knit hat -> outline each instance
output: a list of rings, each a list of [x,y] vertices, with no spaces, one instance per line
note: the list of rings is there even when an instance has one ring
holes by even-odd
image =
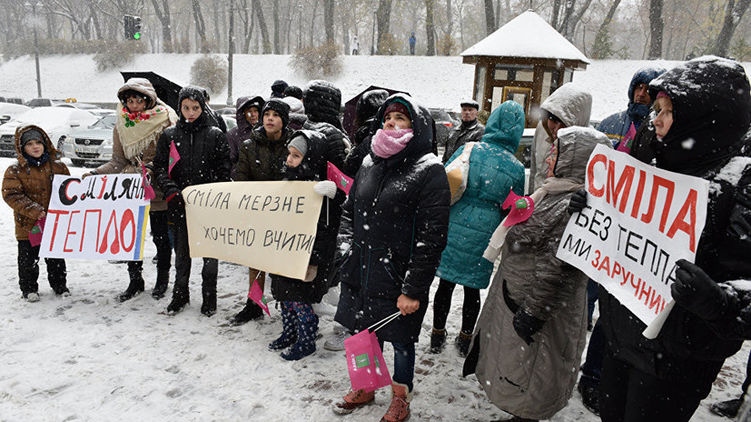
[[[286,97],[290,97],[290,96],[298,99],[301,100],[303,99],[303,91],[300,87],[296,86],[288,86],[284,91],[283,95]]]
[[[287,146],[289,147],[293,147],[296,149],[304,156],[307,154],[308,146],[306,138],[302,135],[297,135],[290,140]]]
[[[272,93],[271,97],[274,98],[279,98],[283,97],[283,94],[288,85],[285,81],[281,80],[277,80],[272,83],[271,87]]]
[[[35,129],[31,129],[26,131],[21,135],[20,142],[22,149],[25,145],[25,144],[32,140],[38,140],[44,144],[44,138],[41,132]]]
[[[265,104],[262,111],[262,117],[267,110],[272,110],[278,113],[282,120],[284,129],[288,126],[289,120],[290,107],[287,103],[280,99],[276,98],[270,98]]]
[[[460,104],[461,107],[472,107],[476,109],[477,110],[479,110],[479,103],[473,100],[464,100],[466,101],[462,101]]]
[[[400,101],[397,100],[390,103],[387,107],[383,115],[384,119],[389,113],[394,112],[399,112],[408,117],[412,119],[411,113],[406,105]]]

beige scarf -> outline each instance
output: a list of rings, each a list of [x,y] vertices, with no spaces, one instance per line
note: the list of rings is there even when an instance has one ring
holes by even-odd
[[[539,188],[530,196],[536,207],[548,193],[555,194],[565,192],[572,192],[583,188],[584,184],[571,179],[563,178],[550,177],[544,180],[543,185]],[[507,234],[510,227],[504,226],[507,216],[496,229],[491,237],[488,245],[482,256],[492,263],[499,256]]]
[[[157,141],[164,128],[168,127],[178,120],[173,110],[159,100],[154,108],[138,113],[129,113],[124,105],[120,104],[120,108],[116,123],[116,129],[126,158],[131,161],[151,145]]]

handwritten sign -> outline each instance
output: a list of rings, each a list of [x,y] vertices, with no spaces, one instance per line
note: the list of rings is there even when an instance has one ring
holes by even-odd
[[[121,260],[142,260],[145,232],[149,214],[150,202],[144,199],[144,188],[142,176],[138,174],[111,174],[90,176],[83,180],[71,176],[57,175],[53,178],[52,192],[43,233],[40,251],[40,257],[63,258]]]
[[[569,221],[558,248],[557,257],[577,267],[602,286],[649,327],[644,336],[655,337],[672,306],[670,286],[675,279],[676,261],[682,258],[694,263],[698,242],[706,220],[709,184],[706,180],[670,172],[647,165],[626,154],[598,145],[590,156],[585,177],[585,187],[587,191],[587,206],[582,212],[574,214]]]
[[[225,182],[190,186],[182,191],[186,206],[186,213],[191,257],[211,257],[247,266],[271,273],[298,279],[304,279],[315,239],[322,197],[314,192],[313,187],[316,182],[281,181],[277,182]]]

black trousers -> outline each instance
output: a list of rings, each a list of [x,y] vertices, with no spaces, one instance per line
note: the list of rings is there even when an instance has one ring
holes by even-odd
[[[28,240],[18,240],[18,267],[19,285],[23,295],[38,292],[39,258],[40,245],[32,247]],[[62,293],[67,289],[66,284],[66,265],[64,259],[45,258],[47,269],[48,280],[51,288],[58,294]]]
[[[450,308],[453,291],[456,284],[441,278],[434,299],[434,308],[433,327],[440,330],[445,328]],[[472,334],[479,314],[481,302],[479,289],[464,286],[464,300],[462,310],[462,320],[461,331]]]
[[[189,299],[189,282],[191,267],[191,259],[190,255],[188,234],[185,217],[181,218],[172,218],[173,223],[172,228],[176,256],[175,260],[176,276],[173,292],[173,298]],[[202,279],[202,290],[204,295],[211,293],[216,294],[216,287],[218,271],[218,260],[213,258],[203,258]]]
[[[171,265],[171,255],[172,247],[169,240],[168,217],[168,211],[154,211],[150,212],[150,222],[152,238],[157,250],[157,268],[158,272],[169,272]],[[129,275],[131,280],[137,279],[141,275],[143,266],[143,261],[128,261],[127,266]]]
[[[649,421],[672,422],[688,422],[698,407],[701,400],[708,396],[712,384],[694,380],[690,374],[680,381],[673,380],[667,381],[637,370],[628,364],[613,357],[611,353],[607,352],[603,361],[602,374],[600,382],[600,414],[602,422],[638,422]]]

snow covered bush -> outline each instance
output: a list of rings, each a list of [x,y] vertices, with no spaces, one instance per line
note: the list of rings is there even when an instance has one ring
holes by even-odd
[[[215,55],[206,55],[197,59],[191,67],[191,83],[206,88],[212,95],[222,91],[225,87],[227,83],[227,75],[228,67],[225,59]]]
[[[451,56],[456,52],[458,45],[456,41],[450,34],[445,34],[439,37],[437,41],[436,49],[439,55],[447,56]]]
[[[383,55],[396,55],[400,53],[402,47],[402,43],[391,33],[383,33],[380,38],[378,50],[378,54]]]
[[[292,57],[289,66],[296,72],[309,79],[313,79],[330,78],[339,75],[342,69],[341,47],[333,43],[326,43],[316,47],[309,47],[296,50]]]
[[[118,69],[131,62],[134,58],[136,54],[143,53],[143,43],[131,41],[104,41],[101,49],[94,55],[93,59],[97,66],[97,70],[101,72],[113,69]]]

